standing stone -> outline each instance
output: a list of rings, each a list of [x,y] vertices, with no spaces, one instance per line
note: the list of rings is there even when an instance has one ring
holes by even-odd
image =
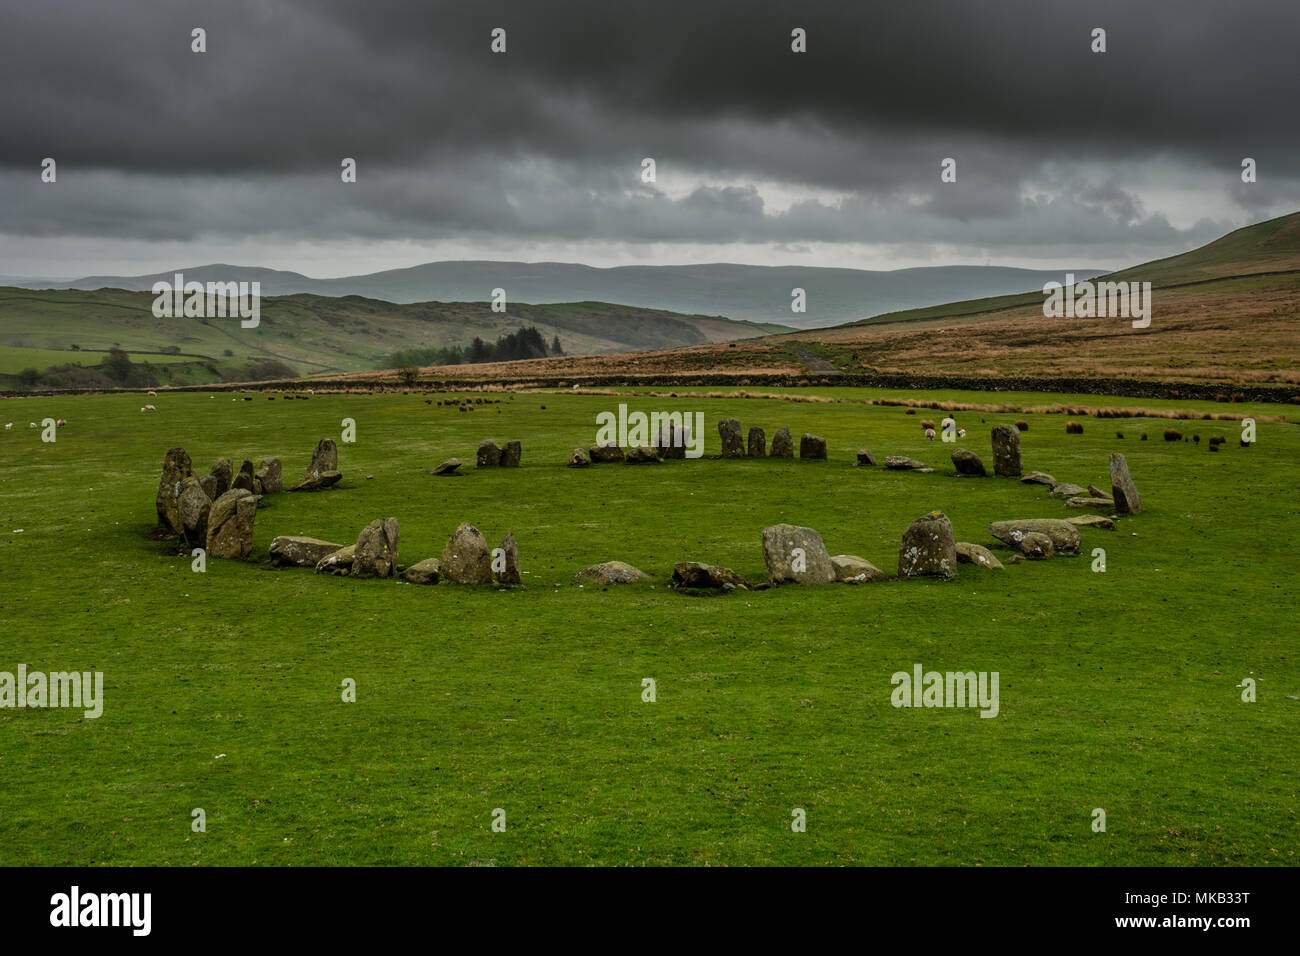
[[[789,581],[805,584],[822,584],[834,581],[835,574],[830,556],[819,533],[811,528],[782,524],[762,529],[762,548],[771,584],[778,584]]]
[[[570,455],[568,462],[568,467],[586,467],[590,465],[591,461],[587,451],[580,447],[576,447]]]
[[[504,586],[522,585],[519,563],[517,543],[512,533],[508,533],[502,541],[500,549],[504,568],[496,573],[497,583]]]
[[[755,458],[766,457],[766,441],[764,429],[754,426],[749,429],[747,440],[747,451],[748,457]]]
[[[502,451],[495,441],[490,439],[485,439],[478,445],[476,467],[495,467],[501,464]]]
[[[478,529],[467,523],[461,523],[449,540],[442,553],[439,563],[440,575],[446,580],[459,584],[492,584],[492,576],[490,551],[486,541]]]
[[[382,578],[391,577],[399,560],[399,545],[400,529],[398,520],[391,517],[383,520],[375,519],[359,534],[354,548],[351,575],[360,578]]]
[[[806,433],[801,437],[800,446],[800,458],[804,460],[827,460],[827,447],[825,439],[811,434]]]
[[[218,482],[217,476],[210,474],[201,477],[199,480],[202,487],[210,501],[220,496],[217,492]]]
[[[957,557],[953,527],[945,514],[936,510],[912,522],[903,534],[898,561],[898,573],[900,578],[936,576],[952,580],[956,575]]]
[[[667,460],[684,460],[690,435],[689,425],[680,426],[670,419],[662,424],[656,442],[657,446],[660,450],[662,459]]]
[[[1124,454],[1111,452],[1109,458],[1109,464],[1115,512],[1119,514],[1136,514],[1142,511],[1141,497],[1129,473]]]
[[[254,474],[253,466],[250,460],[244,460],[238,473],[234,478],[232,484],[232,488],[247,490],[255,493]]]
[[[202,547],[206,544],[206,534],[208,517],[212,503],[200,480],[191,475],[184,479],[178,504],[183,527],[183,534],[188,545]]]
[[[338,470],[338,455],[336,443],[330,438],[322,438],[318,444],[313,454],[312,460],[308,467],[300,484],[290,490],[297,491],[321,490],[336,484],[341,478],[341,474]]]
[[[274,458],[262,459],[256,477],[261,484],[261,488],[264,493],[277,493],[283,490],[281,459]]]
[[[1022,472],[1019,432],[1014,426],[999,425],[992,428],[992,444],[994,464],[994,474],[999,477],[1018,477]]]
[[[156,496],[156,511],[159,524],[178,535],[183,535],[185,530],[181,515],[179,501],[185,479],[193,475],[191,459],[182,447],[175,447],[167,451]]]
[[[868,448],[861,448],[857,451],[856,458],[856,465],[861,466],[877,466],[877,460],[873,453]]]
[[[258,498],[248,490],[232,488],[212,503],[207,522],[206,549],[208,557],[231,558],[243,558],[251,554],[257,503]]]
[[[745,451],[743,440],[741,436],[741,423],[734,418],[718,421],[718,429],[722,444],[722,458],[735,458],[744,457]]]
[[[959,476],[986,476],[987,472],[982,460],[974,453],[963,448],[958,448],[952,453],[951,458]]]
[[[231,459],[227,458],[219,458],[210,469],[210,474],[215,480],[214,493],[209,493],[213,501],[230,489],[233,475]]]
[[[771,457],[792,459],[794,455],[794,446],[791,432],[786,426],[778,429],[773,438],[770,454]]]
[[[521,463],[522,453],[521,441],[517,440],[512,440],[507,442],[505,448],[501,451],[499,463],[501,467],[519,467]]]

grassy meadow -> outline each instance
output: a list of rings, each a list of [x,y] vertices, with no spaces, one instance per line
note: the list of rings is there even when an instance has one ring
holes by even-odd
[[[857,402],[882,396],[1049,406],[1072,396],[939,392],[927,394],[828,388],[789,392],[844,402],[712,397],[707,389],[678,389],[675,398],[558,393],[486,394],[502,401],[462,413],[420,393],[314,395],[310,401],[164,392],[143,416],[139,394],[0,399],[0,506],[0,670],[103,671],[104,715],[89,720],[78,710],[0,710],[0,865],[673,864],[1296,865],[1300,669],[1295,620],[1300,571],[1295,472],[1300,436],[1294,423],[1260,422],[1255,446],[1240,449],[1236,422],[1082,418],[1084,434],[1066,435],[1063,415],[959,411],[964,441],[991,468],[990,427],[1024,418],[1024,469],[1108,488],[1107,452],[1124,451],[1147,510],[1110,530],[1082,529],[1083,554],[989,571],[961,564],[957,580],[795,587],[696,597],[666,587],[675,561],[707,560],[763,581],[760,529],[782,521],[817,528],[832,553],[859,554],[893,575],[904,527],[931,508],[946,511],[959,539],[994,546],[989,521],[1077,514],[1037,485],[953,477],[948,444],[924,440],[919,420],[944,414]],[[287,486],[299,477],[320,437],[339,439],[342,418],[356,420],[356,443],[339,445],[343,483],[327,493],[268,495],[258,513],[252,560],[209,560],[204,574],[150,533],[163,454],[181,444],[204,474],[216,458],[282,457]],[[354,580],[260,566],[273,536],[300,533],[349,544],[371,519],[398,517],[404,564],[437,555],[459,521],[475,523],[494,547],[508,531],[517,538],[525,586],[509,590]],[[628,408],[704,413],[707,457],[718,454],[717,419],[827,437],[830,461],[704,460],[567,469],[569,451],[594,443],[596,414]],[[894,709],[890,674],[924,669],[1000,672],[1000,716],[983,720],[976,709]],[[652,583],[604,588],[572,584],[575,570],[603,560],[626,560],[652,575]],[[1278,416],[1291,408],[1079,396],[1079,403]],[[482,437],[523,440],[522,468],[475,470],[474,450]],[[859,446],[926,460],[934,475],[851,466]],[[68,418],[49,445],[27,423]],[[466,462],[455,478],[426,473],[450,455]],[[1201,443],[1161,441],[1165,427],[1201,435]],[[807,832],[791,832],[792,809],[807,810]],[[1257,680],[1257,703],[1242,702],[1240,683]],[[1091,550],[1106,549],[1106,573],[1093,573]],[[657,701],[642,702],[642,678],[656,681]],[[1106,833],[1092,832],[1093,808],[1106,810]],[[345,678],[356,680],[356,703],[340,700]],[[206,811],[207,832],[191,830],[193,809]],[[506,832],[491,829],[494,808],[506,810]],[[1205,442],[1217,432],[1230,441],[1213,455]]]

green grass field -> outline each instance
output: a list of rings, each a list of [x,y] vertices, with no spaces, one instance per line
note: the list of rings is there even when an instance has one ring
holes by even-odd
[[[1008,480],[952,478],[948,445],[923,439],[917,416],[896,407],[700,397],[680,389],[677,399],[529,393],[464,414],[412,394],[315,396],[310,402],[160,394],[157,415],[140,415],[140,395],[0,400],[0,497],[0,670],[103,670],[105,712],[0,709],[0,864],[1001,864],[1296,864],[1300,672],[1294,623],[1299,570],[1294,470],[1300,439],[1294,424],[1260,423],[1256,445],[1241,449],[1233,422],[1084,419],[1084,435],[1066,435],[1061,415],[957,413],[968,446],[990,463],[988,429],[1024,417],[1023,463],[1069,481],[1107,486],[1107,452],[1124,451],[1147,508],[1110,531],[1083,529],[1083,554],[988,571],[961,564],[957,581],[897,581],[689,597],[666,587],[675,561],[708,560],[762,580],[761,528],[784,521],[818,528],[832,553],[857,553],[893,574],[900,536],[911,520],[936,507],[951,517],[959,539],[992,545],[990,520],[1075,514],[1040,488]],[[332,492],[267,496],[257,517],[254,561],[211,560],[201,575],[169,545],[150,539],[159,471],[168,447],[184,445],[202,474],[217,457],[282,457],[287,485],[346,416],[356,420],[357,443],[339,446],[344,482]],[[399,517],[403,563],[438,555],[459,521],[476,523],[494,547],[508,531],[517,536],[526,586],[511,591],[356,580],[258,567],[272,536],[305,533],[349,544],[372,518]],[[718,453],[718,418],[826,436],[831,461],[706,460],[566,469],[569,450],[594,443],[595,415],[626,400],[633,409],[704,412],[708,455]],[[1000,672],[1000,711],[892,708],[890,675],[919,663],[927,669]],[[654,584],[582,589],[570,581],[578,567],[617,558],[646,570]],[[482,437],[523,440],[524,467],[475,471],[474,448]],[[930,475],[850,466],[862,445],[934,464]],[[1087,398],[1085,402],[1277,415],[1287,407]],[[434,479],[425,471],[452,454],[466,461],[464,476]],[[26,424],[48,416],[70,420],[50,445]],[[1201,434],[1202,444],[1161,442],[1166,426]],[[812,394],[857,398],[906,393],[829,388]],[[1012,401],[1012,396],[946,392],[935,400]],[[1243,703],[1238,684],[1258,681],[1258,702]],[[792,809],[807,810],[807,832],[791,832]],[[656,680],[657,702],[642,703],[642,678]],[[357,681],[357,703],[340,700],[344,678]],[[1106,573],[1091,571],[1094,547],[1106,549]],[[1091,831],[1093,808],[1106,810],[1107,832]],[[207,832],[191,831],[192,809],[206,811]],[[1204,441],[1218,431],[1230,442],[1214,455]],[[492,832],[493,809],[506,810],[507,831]]]

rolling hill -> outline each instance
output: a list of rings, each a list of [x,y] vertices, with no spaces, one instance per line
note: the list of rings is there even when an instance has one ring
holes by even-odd
[[[34,290],[0,287],[0,374],[67,363],[98,364],[99,353],[116,346],[168,368],[159,372],[160,384],[215,382],[224,364],[281,361],[303,374],[372,369],[397,350],[467,345],[476,336],[488,341],[527,325],[537,326],[549,343],[556,336],[567,354],[694,345],[764,335],[787,327],[739,322],[716,316],[690,315],[596,302],[532,305],[512,302],[505,313],[494,313],[486,303],[393,303],[354,296],[331,298],[308,294],[262,298],[260,326],[244,330],[237,319],[155,318],[152,312],[153,296],[147,292],[116,290]]]
[[[727,264],[596,268],[578,264],[477,261],[445,261],[345,278],[317,279],[293,272],[231,265],[209,265],[179,270],[191,281],[260,281],[263,296],[310,294],[333,297],[356,296],[399,303],[487,301],[495,287],[505,289],[510,302],[549,303],[608,302],[695,315],[724,315],[734,319],[799,327],[827,326],[882,312],[925,306],[951,299],[998,295],[1039,286],[1063,272],[983,266],[943,266],[884,271],[794,266],[773,267]],[[139,276],[93,276],[68,282],[25,280],[11,284],[32,288],[64,288],[88,291],[109,288],[148,292],[155,281],[173,280],[170,273]],[[793,288],[806,289],[807,312],[791,313],[791,297]],[[1097,270],[1074,269],[1082,277],[1097,275]]]

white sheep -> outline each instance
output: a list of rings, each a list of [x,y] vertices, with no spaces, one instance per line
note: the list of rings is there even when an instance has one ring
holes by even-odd
[[[61,418],[57,420],[56,425],[58,427],[62,427],[68,424],[66,419]]]
[[[38,428],[38,424],[34,422],[30,422],[29,424],[29,428],[34,429]]]
[[[958,438],[964,438],[966,435],[966,431],[963,427],[963,429],[958,429],[957,434]]]
[[[8,431],[12,430],[13,426],[13,422],[10,422],[5,424],[5,430]]]
[[[148,396],[152,397],[156,397],[156,391],[150,390],[148,392]]]
[[[936,436],[936,431],[932,428],[926,428],[924,434],[927,439],[933,441]]]

